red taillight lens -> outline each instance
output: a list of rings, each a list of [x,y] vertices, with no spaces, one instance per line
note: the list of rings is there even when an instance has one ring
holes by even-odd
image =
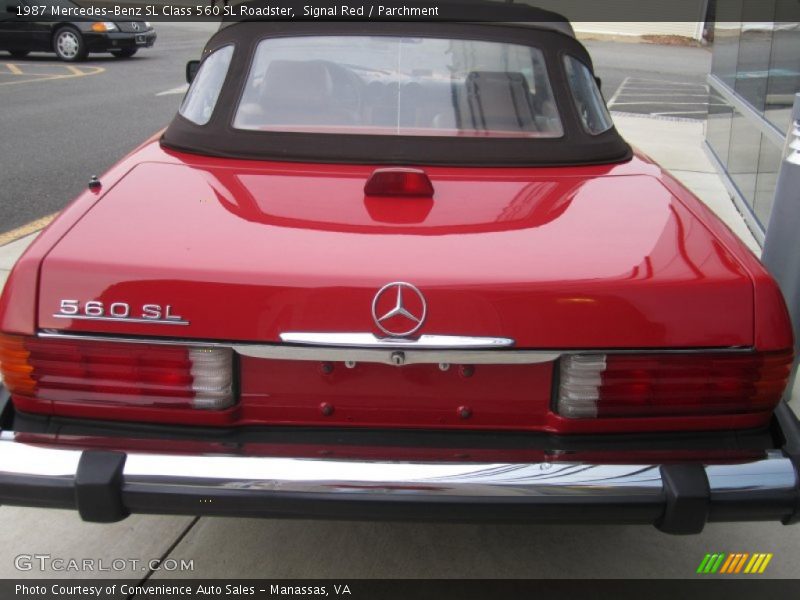
[[[365,183],[364,192],[366,196],[387,196],[420,197],[431,198],[434,193],[433,185],[425,171],[417,169],[391,167],[383,169],[376,169]]]
[[[778,403],[786,385],[793,358],[792,351],[763,353],[751,352],[713,352],[646,354],[577,354],[561,358],[557,412],[563,416],[571,418],[599,418],[685,416],[755,413],[772,410]]]
[[[206,409],[217,410],[230,407],[234,401],[232,386],[232,350],[224,348],[209,348],[166,345],[125,343],[0,336],[0,372],[12,395],[23,396],[56,403],[81,402],[114,406]]]

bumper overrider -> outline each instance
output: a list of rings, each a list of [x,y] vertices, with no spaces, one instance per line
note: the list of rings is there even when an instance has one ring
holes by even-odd
[[[109,523],[137,513],[394,520],[649,523],[670,534],[699,533],[707,522],[778,520],[788,525],[800,518],[800,427],[796,416],[784,402],[776,410],[773,426],[780,447],[766,452],[762,459],[732,464],[704,464],[697,462],[670,464],[601,464],[572,462],[506,463],[351,460],[324,458],[282,458],[215,454],[175,454],[113,451],[20,442],[13,431],[0,431],[0,504],[77,509],[84,520]],[[8,393],[0,387],[0,406],[8,401]]]

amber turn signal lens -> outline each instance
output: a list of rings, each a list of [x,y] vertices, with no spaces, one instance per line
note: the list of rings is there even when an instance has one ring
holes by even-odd
[[[0,334],[0,372],[4,383],[12,394],[27,395],[32,395],[36,387],[36,383],[32,376],[33,368],[29,363],[30,353],[25,347],[24,338]]]

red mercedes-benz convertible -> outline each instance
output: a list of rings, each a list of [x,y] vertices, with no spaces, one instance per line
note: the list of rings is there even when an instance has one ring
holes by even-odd
[[[0,301],[0,356],[4,386],[0,442],[0,503],[77,508],[87,521],[116,521],[131,512],[353,518],[630,522],[654,524],[667,533],[698,533],[707,521],[797,520],[800,512],[798,421],[782,399],[792,361],[792,333],[780,290],[758,261],[700,201],[649,159],[631,150],[612,125],[587,53],[566,22],[534,11],[527,24],[245,22],[223,27],[210,41],[175,121],[92,184],[35,241],[15,267]]]

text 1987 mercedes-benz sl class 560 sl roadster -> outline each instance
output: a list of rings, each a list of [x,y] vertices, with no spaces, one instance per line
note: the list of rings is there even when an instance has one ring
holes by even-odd
[[[386,519],[648,522],[672,534],[699,532],[707,521],[780,520],[788,524],[798,519],[798,422],[782,399],[792,361],[793,334],[780,290],[755,257],[682,185],[619,137],[607,112],[589,56],[566,22],[532,9],[530,23],[241,22],[223,27],[209,41],[178,114],[165,131],[144,144],[92,184],[36,239],[14,268],[0,302],[0,357],[4,387],[0,463],[0,503],[77,509],[87,521],[114,521],[132,512]]]

